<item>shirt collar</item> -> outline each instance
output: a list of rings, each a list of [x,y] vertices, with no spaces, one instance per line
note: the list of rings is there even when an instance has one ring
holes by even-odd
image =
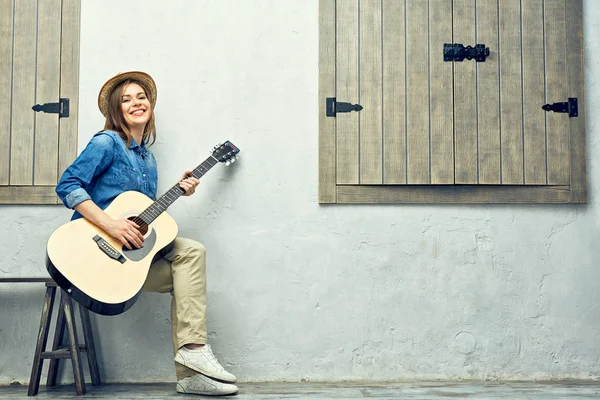
[[[131,139],[131,143],[129,147],[129,149],[135,150],[133,149],[140,148],[141,150],[145,150],[146,149],[145,140],[142,140],[142,142],[141,146],[137,143],[133,137]]]

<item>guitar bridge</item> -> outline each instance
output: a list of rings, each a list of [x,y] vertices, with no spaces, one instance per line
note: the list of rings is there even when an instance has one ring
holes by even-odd
[[[100,249],[109,257],[123,263],[126,261],[126,258],[104,239],[98,235],[94,235],[93,239],[97,244]]]

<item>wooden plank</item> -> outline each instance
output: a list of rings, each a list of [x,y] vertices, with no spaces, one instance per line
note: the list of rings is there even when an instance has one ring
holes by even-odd
[[[384,165],[383,180],[384,184],[406,184],[406,113],[405,104],[406,94],[405,69],[406,61],[405,10],[405,0],[383,0],[383,114]]]
[[[478,184],[477,126],[476,111],[477,103],[476,83],[477,79],[475,62],[466,60],[462,62],[454,62],[454,81],[455,161],[455,183],[462,184]],[[454,24],[453,41],[466,46],[475,43],[475,0],[454,0]]]
[[[69,118],[61,118],[59,121],[59,168],[57,176],[60,177],[66,168],[76,159],[77,151],[79,101],[79,71],[80,49],[80,11],[81,5],[80,0],[62,0],[61,55],[61,68],[60,97],[70,99],[70,114]]]
[[[6,185],[9,181],[10,153],[10,132],[11,110],[12,64],[13,60],[12,56],[13,46],[13,0],[0,0],[0,104],[0,185]]]
[[[359,180],[360,184],[383,184],[383,160],[382,147],[383,143],[382,108],[382,13],[381,0],[360,0],[359,5],[359,29],[360,35],[359,54],[360,81],[359,85],[360,91],[360,103],[364,108],[360,113],[359,141],[360,151],[359,169],[360,173]]]
[[[30,383],[28,389],[28,396],[34,396],[38,393],[43,363],[42,353],[45,351],[48,337],[49,328],[52,317],[52,311],[55,297],[56,287],[47,287],[40,323],[36,347],[34,354],[33,364],[30,379]]]
[[[101,380],[98,365],[92,327],[89,312],[87,309],[80,305],[78,305],[82,326],[82,330],[84,337],[84,343],[83,350],[87,352],[88,363],[92,384],[92,385],[97,386],[101,384]]]
[[[568,97],[568,77],[564,74],[567,70],[566,55],[566,41],[565,0],[545,0],[544,6],[545,45],[546,61],[546,103],[566,102]],[[570,178],[570,133],[569,118],[567,114],[546,112],[548,172],[548,184],[552,185],[559,184],[569,184]]]
[[[37,27],[36,8],[37,0],[19,0],[14,3],[14,43],[12,105],[10,185],[33,185],[34,120],[34,113],[31,108],[35,104],[36,32]]]
[[[545,115],[540,105],[545,104],[544,71],[544,36],[543,13],[543,1],[523,1],[522,6],[523,64],[523,84],[524,160],[524,183],[528,185],[545,185],[547,181],[547,175]]]
[[[52,347],[52,352],[59,350],[68,350],[68,348],[61,348],[63,342],[65,327],[65,318],[64,307],[59,307],[58,314],[56,318],[55,326],[55,330]],[[59,359],[51,359],[49,364],[47,376],[46,381],[46,386],[51,387],[56,386],[57,374],[58,376]],[[69,353],[68,353],[70,358],[70,351]]]
[[[0,283],[52,283],[54,282],[52,278],[48,277],[0,277]]]
[[[501,184],[500,137],[500,111],[498,35],[499,24],[498,15],[498,0],[478,0],[476,4],[477,36],[476,44],[483,44],[490,48],[490,55],[485,62],[477,63],[477,94],[478,104],[477,109],[478,153],[479,184]]]
[[[452,43],[452,0],[438,0],[429,2],[429,42],[430,116],[431,184],[454,184],[454,130],[453,63],[444,62],[442,49],[445,43]]]
[[[522,74],[521,17],[520,0],[501,0],[499,4],[500,69],[501,133],[501,142],[502,184],[524,184],[523,161],[523,97]]]
[[[63,204],[56,195],[54,186],[0,186],[0,204]]]
[[[451,185],[423,185],[415,186],[399,185],[373,186],[339,185],[337,197],[339,203],[366,204],[378,203],[395,204],[523,204],[533,203],[544,204],[570,203],[570,191],[568,186],[522,186],[500,185],[493,186],[487,185],[463,185],[459,186]]]
[[[358,68],[359,48],[359,17],[358,0],[337,1],[336,6],[337,29],[336,34],[336,96],[338,102],[348,102],[355,104],[360,102]],[[359,183],[359,112],[350,112],[336,115],[336,149],[337,153],[336,180],[337,184]]]
[[[61,0],[46,0],[39,2],[38,15],[38,42],[36,96],[36,102],[40,104],[59,101],[60,67],[61,11]],[[35,142],[34,171],[33,180],[35,185],[43,185],[56,184],[58,180],[58,140],[59,118],[58,114],[50,114],[38,112],[35,116]]]
[[[429,55],[425,48],[429,32],[428,2],[420,0],[406,0],[406,57],[407,63],[406,67],[407,75],[406,87],[407,93],[406,103],[407,133],[407,183],[412,184],[427,184],[431,183],[430,172],[430,165],[429,82]]]
[[[584,61],[583,4],[582,0],[569,0],[569,5],[566,10],[567,24],[567,48],[569,97],[578,97],[579,117],[570,119],[570,161],[571,177],[570,182],[572,203],[587,203],[586,141],[585,136],[586,129],[585,125],[586,117],[584,75]]]
[[[336,190],[335,175],[336,171],[335,124],[336,118],[327,117],[325,113],[326,98],[335,96],[335,0],[319,0],[319,93],[318,97],[319,129],[319,170],[318,203],[336,203]]]
[[[66,330],[69,343],[69,348],[72,362],[76,391],[77,395],[82,395],[86,393],[86,388],[84,376],[81,359],[81,355],[79,351],[79,341],[78,343],[76,324],[74,314],[74,304],[69,294],[61,290],[61,306],[64,307]]]
[[[41,356],[42,359],[50,359],[54,360],[71,358],[71,354],[69,349],[61,349],[59,350],[51,351],[47,351],[42,353]]]

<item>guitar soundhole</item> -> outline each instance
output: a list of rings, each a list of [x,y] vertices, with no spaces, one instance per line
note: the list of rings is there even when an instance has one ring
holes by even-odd
[[[148,225],[138,216],[133,216],[128,218],[128,219],[140,226],[139,230],[142,234],[144,236],[147,234],[148,230]]]

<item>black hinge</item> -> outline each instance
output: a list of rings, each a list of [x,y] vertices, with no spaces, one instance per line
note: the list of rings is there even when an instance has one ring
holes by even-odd
[[[570,117],[578,117],[578,105],[577,98],[568,98],[568,102],[561,102],[550,104],[542,105],[542,109],[548,112],[551,111],[559,113],[568,113]]]
[[[35,112],[54,113],[59,114],[59,118],[65,118],[69,117],[69,98],[61,98],[59,103],[46,103],[42,105],[36,104],[32,108]]]
[[[336,98],[334,97],[332,98],[326,98],[326,116],[331,117],[336,117],[336,113],[345,113],[353,111],[360,111],[364,108],[359,104],[353,104],[345,102],[336,102]]]
[[[465,58],[469,60],[474,59],[478,62],[485,62],[486,58],[490,53],[489,47],[485,47],[485,44],[478,44],[474,47],[470,46],[465,47],[464,45],[460,44],[444,44],[444,61],[447,62],[457,61],[458,62],[462,62]]]

